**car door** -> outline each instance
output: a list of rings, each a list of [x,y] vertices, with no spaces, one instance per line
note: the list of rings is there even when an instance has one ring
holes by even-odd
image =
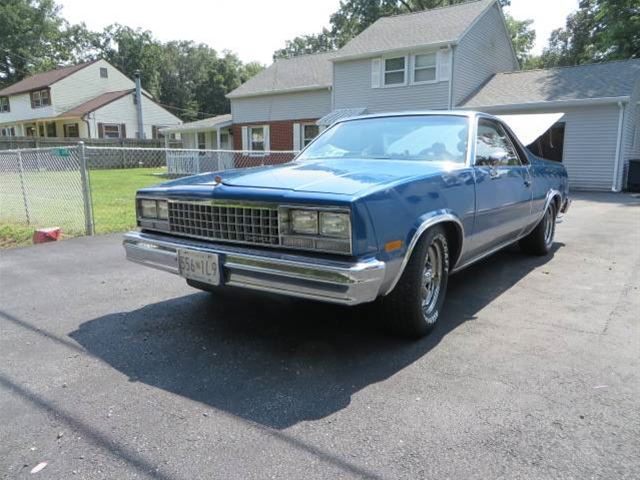
[[[474,224],[474,244],[476,253],[489,250],[516,238],[525,227],[531,214],[532,192],[532,182],[527,158],[520,155],[509,135],[501,123],[492,119],[480,117],[478,121],[476,135],[476,144],[474,164],[474,172],[476,180],[476,214]]]

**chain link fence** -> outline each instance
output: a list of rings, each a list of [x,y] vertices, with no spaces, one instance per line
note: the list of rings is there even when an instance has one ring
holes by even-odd
[[[34,228],[56,226],[62,228],[67,235],[79,235],[86,232],[90,205],[84,188],[86,178],[81,167],[80,147],[76,146],[40,149],[28,149],[0,151],[0,223],[7,224],[28,225]]]
[[[297,152],[259,152],[220,150],[200,150],[153,148],[125,148],[110,146],[86,146],[82,143],[75,146],[12,150],[0,150],[0,224],[26,225],[34,229],[44,227],[60,227],[66,236],[124,231],[136,227],[134,204],[135,194],[138,189],[160,183],[169,179],[212,171],[280,164],[291,161]]]

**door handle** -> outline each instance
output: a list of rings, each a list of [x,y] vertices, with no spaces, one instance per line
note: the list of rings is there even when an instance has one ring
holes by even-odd
[[[498,170],[494,168],[491,168],[490,167],[488,175],[489,174],[490,179],[494,179],[499,178],[500,174]]]

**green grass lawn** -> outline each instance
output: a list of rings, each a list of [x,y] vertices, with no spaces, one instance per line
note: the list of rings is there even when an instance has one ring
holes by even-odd
[[[151,168],[136,168],[134,169],[123,169],[95,170],[91,171],[90,178],[93,205],[94,219],[96,233],[105,233],[122,231],[136,227],[135,208],[135,194],[138,189],[160,183],[165,180],[161,175],[166,171],[165,169]]]
[[[1,224],[0,227],[0,249],[21,246],[30,244],[33,233],[33,228],[25,225]]]
[[[78,172],[32,172],[24,175],[23,181],[28,194],[27,206],[24,205],[20,180],[17,174],[0,175],[0,248],[30,244],[33,231],[38,228],[57,226],[62,228],[64,238],[84,234],[84,219],[81,186]],[[160,183],[165,180],[163,168],[132,168],[124,169],[90,170],[90,180],[93,205],[94,221],[96,233],[106,233],[122,231],[136,227],[134,196],[138,189]],[[26,216],[28,212],[30,222],[27,225]]]

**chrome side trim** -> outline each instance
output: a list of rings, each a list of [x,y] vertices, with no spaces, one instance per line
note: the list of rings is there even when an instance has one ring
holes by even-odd
[[[532,232],[543,218],[545,213],[551,202],[557,195],[562,202],[562,197],[560,192],[555,189],[550,189],[547,193],[547,198],[546,198],[544,207],[537,217],[535,221],[532,225],[525,229],[519,237],[514,242],[519,240],[527,235]]]
[[[529,233],[518,236],[515,240],[509,240],[499,245],[468,260],[462,264],[456,266],[451,270],[451,274],[456,273],[485,258],[501,250],[525,237]]]
[[[291,296],[347,305],[353,305],[373,301],[378,297],[385,277],[386,264],[374,258],[361,259],[354,261],[325,259],[295,254],[261,250],[182,238],[164,235],[135,231],[125,234],[123,242],[128,260],[178,275],[177,248],[218,254],[223,276],[223,285],[259,290]]]
[[[449,222],[454,222],[458,227],[460,231],[460,253],[462,253],[464,248],[464,239],[465,237],[463,224],[457,216],[451,213],[443,211],[437,211],[434,215],[423,221],[414,234],[408,246],[397,274],[395,278],[391,283],[389,287],[385,292],[384,295],[391,293],[399,281],[415,247],[423,233],[430,228],[440,223]],[[462,257],[460,254],[458,258]]]
[[[555,189],[550,189],[548,193],[547,194],[547,200],[546,198],[545,206],[542,212],[541,217],[543,216],[551,202],[556,196],[559,197],[561,204],[561,208],[562,206],[562,197],[561,192]]]

